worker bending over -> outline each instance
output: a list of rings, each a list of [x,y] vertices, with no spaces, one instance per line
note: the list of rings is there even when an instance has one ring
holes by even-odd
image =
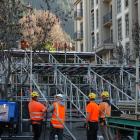
[[[99,108],[98,103],[97,105],[95,101],[96,95],[95,93],[90,93],[88,96],[90,101],[89,102],[86,107],[86,111],[87,115],[86,114],[87,129],[87,140],[97,140],[98,123],[99,113]]]
[[[111,105],[109,99],[109,95],[108,91],[103,91],[101,94],[102,101],[99,105],[99,111],[100,125],[100,129],[102,134],[104,138],[104,140],[113,140],[111,138],[111,134],[108,128],[107,129],[106,121],[106,117],[110,117],[111,113]]]
[[[52,112],[52,116],[50,124],[51,129],[50,131],[50,135],[49,139],[51,140],[55,140],[55,135],[59,136],[58,137],[58,140],[63,140],[63,132],[65,120],[65,114],[66,110],[64,102],[64,96],[62,94],[58,94],[55,96],[55,100],[53,104],[49,107],[48,112]]]
[[[35,140],[39,140],[40,136],[41,136],[42,128],[42,123],[44,119],[45,113],[47,109],[46,108],[42,103],[38,102],[38,100],[39,94],[37,92],[33,91],[31,94],[32,99],[29,103],[28,106],[30,118],[32,126],[33,133],[34,137],[33,139]]]

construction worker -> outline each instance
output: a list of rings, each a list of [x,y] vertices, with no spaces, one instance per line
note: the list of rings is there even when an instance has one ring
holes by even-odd
[[[95,102],[96,94],[94,93],[89,93],[88,97],[89,97],[90,102],[88,103],[86,107],[86,111],[87,115],[86,115],[87,131],[87,140],[97,140],[97,133],[98,127],[99,111],[99,107],[97,103]]]
[[[49,107],[48,112],[52,112],[52,115],[50,125],[51,129],[50,130],[50,140],[55,140],[55,135],[59,136],[58,137],[58,140],[63,140],[63,133],[64,125],[63,125],[65,121],[65,114],[66,110],[64,102],[64,96],[62,94],[58,94],[55,96],[55,100],[53,104]]]
[[[109,99],[109,95],[108,91],[103,91],[101,94],[102,101],[99,105],[99,113],[100,127],[101,132],[104,138],[104,140],[112,140],[111,137],[109,130],[106,125],[106,117],[109,117],[111,114],[111,105]]]
[[[45,113],[47,109],[46,108],[42,103],[38,102],[38,100],[39,94],[37,92],[33,91],[31,94],[32,100],[29,102],[28,106],[30,118],[32,126],[33,133],[34,137],[34,140],[39,140],[41,134],[42,128],[42,123],[44,119]]]

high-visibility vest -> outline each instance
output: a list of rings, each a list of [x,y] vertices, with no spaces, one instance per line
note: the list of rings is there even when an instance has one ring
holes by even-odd
[[[111,114],[111,106],[106,102],[101,102],[99,105],[99,113],[100,111],[99,116],[100,118],[105,119],[106,115],[107,116],[109,117]]]
[[[53,103],[54,109],[51,120],[51,124],[52,124],[54,128],[64,128],[64,124],[63,126],[65,119],[65,106],[63,105],[61,105],[57,102],[55,102]]]
[[[98,104],[94,103],[96,102],[90,101],[90,103],[88,103],[87,107],[86,105],[86,112],[89,113],[89,117],[87,121],[94,122],[98,122],[99,116],[99,108]]]
[[[46,107],[41,103],[33,100],[31,101],[30,101],[28,105],[30,118],[31,121],[42,121],[44,118],[44,114],[46,110]]]

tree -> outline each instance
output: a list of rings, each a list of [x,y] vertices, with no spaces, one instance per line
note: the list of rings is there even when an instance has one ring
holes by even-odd
[[[21,0],[3,0],[5,1],[0,1],[0,32],[1,30],[0,37],[0,46],[9,49],[13,47],[17,46],[17,42],[21,36],[20,34],[20,30],[19,26],[18,21],[21,17],[25,8],[20,1]]]
[[[69,43],[71,39],[70,38],[63,30],[60,24],[58,17],[57,17],[53,14],[48,11],[36,10],[31,12],[30,11],[29,15],[24,16],[19,22],[21,26],[21,33],[23,38],[28,41],[30,46],[32,46],[32,48],[36,48],[38,47],[45,46],[43,45],[49,41],[50,41],[53,43],[58,42],[56,43],[64,44],[65,42]]]
[[[43,44],[49,40],[51,40],[52,41],[56,39],[50,39],[51,36],[54,37],[51,32],[53,26],[56,30],[59,26],[60,31],[62,31],[58,17],[48,11],[37,11],[33,10],[31,6],[29,5],[26,6],[21,3],[21,0],[1,0],[0,3],[0,61],[0,66],[3,70],[0,71],[0,77],[4,77],[4,84],[1,84],[0,87],[1,98],[7,98],[8,94],[8,90],[10,85],[10,81],[11,75],[17,71],[16,64],[17,63],[14,63],[12,55],[11,57],[12,48],[19,46],[17,45],[19,41],[28,42],[29,46],[34,47],[41,47],[42,45]],[[58,31],[58,37],[60,33]],[[24,81],[25,81],[27,77],[26,77]],[[22,82],[21,85],[22,87]]]
[[[49,40],[49,32],[54,25],[58,23],[57,18],[51,13],[48,11],[37,10],[29,12],[29,15],[24,16],[19,22],[21,25],[21,33],[24,39],[28,40],[28,41],[30,45],[30,46],[34,47],[39,46],[47,40]]]
[[[4,77],[4,82],[5,82],[3,86],[1,84],[0,89],[2,99],[3,98],[7,98],[8,92],[8,88],[11,74],[14,72],[14,69],[11,68],[15,66],[15,65],[12,60],[11,53],[11,48],[13,48],[17,46],[17,42],[19,39],[21,35],[20,34],[20,30],[19,26],[18,21],[21,17],[23,15],[23,11],[27,10],[26,9],[19,0],[1,0],[0,3],[0,61],[0,65],[3,69],[2,74],[3,79]],[[3,51],[6,49],[8,51]]]

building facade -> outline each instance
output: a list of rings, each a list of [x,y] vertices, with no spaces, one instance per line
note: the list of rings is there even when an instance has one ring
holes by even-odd
[[[76,51],[80,52],[83,51],[91,51],[89,47],[87,46],[91,46],[90,38],[90,34],[89,34],[91,26],[91,23],[89,19],[91,18],[90,15],[91,17],[88,7],[90,7],[90,1],[84,0],[74,0],[74,20],[75,18],[74,27],[75,30],[74,35],[75,43],[76,47]]]
[[[75,0],[74,2],[75,12],[74,16],[75,22],[75,40],[77,51],[93,51],[97,53],[100,57],[107,61],[109,61],[114,58],[114,54],[116,46],[118,46],[122,47],[123,55],[125,55],[125,59],[133,59],[130,57],[132,57],[134,53],[133,46],[134,46],[132,38],[132,30],[136,22],[140,22],[140,0],[85,0]]]

